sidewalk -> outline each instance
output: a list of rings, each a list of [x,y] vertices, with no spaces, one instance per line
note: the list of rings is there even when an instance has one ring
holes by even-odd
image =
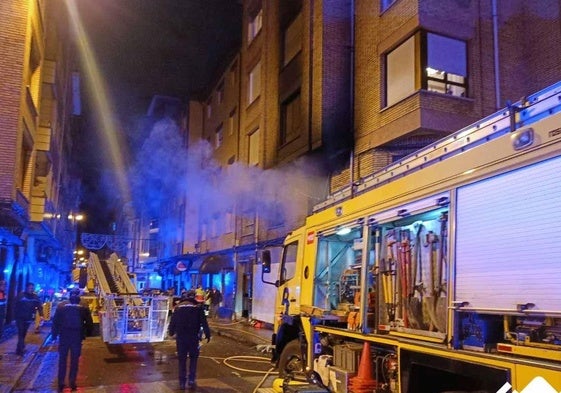
[[[232,321],[228,319],[209,319],[209,324],[212,335],[224,336],[249,345],[253,345],[257,346],[259,351],[266,352],[271,343],[272,330],[265,327],[255,327],[250,324],[248,320],[244,319],[236,321]],[[258,324],[254,326],[260,326]]]
[[[26,369],[36,356],[51,330],[50,324],[46,324],[42,326],[39,333],[34,333],[34,326],[32,323],[26,337],[25,353],[23,357],[16,355],[17,335],[17,330],[14,322],[4,327],[4,331],[0,339],[0,355],[3,357],[0,360],[0,393],[10,393]]]

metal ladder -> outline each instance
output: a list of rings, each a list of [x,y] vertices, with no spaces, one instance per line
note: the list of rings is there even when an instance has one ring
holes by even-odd
[[[552,85],[484,118],[479,121],[459,130],[448,136],[425,147],[359,180],[358,184],[346,187],[328,196],[326,200],[314,206],[313,212],[319,211],[384,184],[435,163],[439,162],[522,127],[527,126],[554,113],[561,111],[561,81]]]

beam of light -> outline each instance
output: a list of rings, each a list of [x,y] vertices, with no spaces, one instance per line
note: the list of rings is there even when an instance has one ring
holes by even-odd
[[[101,130],[104,136],[109,153],[111,163],[115,170],[120,194],[125,201],[131,200],[131,195],[126,175],[126,170],[122,153],[120,150],[116,131],[118,127],[111,109],[113,106],[107,89],[89,40],[77,9],[75,0],[66,0],[65,3],[68,11],[71,27],[75,36],[78,50],[81,62],[85,70],[85,76],[88,80],[93,96],[93,103]]]

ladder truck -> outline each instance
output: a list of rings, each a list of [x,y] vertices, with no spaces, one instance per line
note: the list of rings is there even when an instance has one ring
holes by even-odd
[[[268,249],[262,253],[262,280],[277,287],[276,320],[273,338],[273,359],[284,379],[284,392],[308,391],[410,393],[479,392],[529,392],[561,392],[561,81],[444,138],[376,172],[318,204],[302,226],[287,235],[280,261],[272,261]],[[314,375],[326,390],[291,387],[285,381],[302,372]],[[271,269],[271,263],[279,263],[278,269]],[[278,271],[278,276],[271,277],[270,271]]]
[[[139,294],[125,267],[120,261],[117,254],[113,254],[106,260],[100,260],[96,253],[90,252],[87,269],[88,275],[88,287],[95,295],[91,304],[97,306],[93,313],[99,322],[99,328],[103,341],[109,344],[147,343],[164,341],[167,329],[170,300],[169,296],[143,296]],[[82,297],[87,299],[92,297],[87,295]]]

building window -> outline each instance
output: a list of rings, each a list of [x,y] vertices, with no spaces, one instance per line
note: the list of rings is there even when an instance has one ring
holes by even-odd
[[[280,227],[284,224],[284,220],[285,208],[281,202],[275,202],[270,206],[270,214],[268,218],[269,222],[269,229]]]
[[[423,87],[428,90],[456,96],[465,97],[466,95],[467,64],[466,43],[463,41],[430,33],[426,33],[427,63],[425,67],[426,87]]]
[[[423,89],[440,93],[463,97],[467,95],[467,48],[465,42],[431,33],[423,32],[418,32],[386,55],[386,106],[390,106],[409,96],[419,89]],[[421,77],[419,86],[415,75],[417,71]],[[417,46],[421,50],[416,50]]]
[[[381,8],[381,12],[382,12],[386,10],[398,0],[381,0],[380,3]]]
[[[226,212],[225,217],[225,233],[233,233],[235,228],[234,225],[235,221],[233,212],[230,210]]]
[[[148,252],[150,257],[158,257],[159,241],[158,233],[150,233],[149,236],[149,250]]]
[[[220,216],[216,215],[212,217],[211,222],[210,236],[211,238],[215,238],[218,237],[219,233],[219,217]]]
[[[155,218],[156,219],[151,219],[149,223],[149,228],[151,232],[156,231],[159,229],[159,219]]]
[[[217,100],[220,105],[224,100],[224,81],[223,81],[218,85],[217,90]]]
[[[201,229],[200,236],[200,240],[202,241],[206,241],[207,239],[207,237],[208,225],[206,221],[202,223],[201,226],[200,231]]]
[[[260,135],[260,131],[257,127],[249,136],[249,145],[248,164],[251,166],[257,166],[259,163],[259,153]]]
[[[242,213],[241,226],[241,235],[243,236],[247,236],[254,235],[255,233],[255,212],[250,210],[246,210]]]
[[[235,87],[237,82],[237,74],[238,64],[237,59],[232,65],[230,68],[230,83],[232,87]]]
[[[261,65],[259,61],[249,73],[248,84],[248,103],[250,104],[254,102],[260,94],[261,88]]]
[[[215,147],[218,148],[222,145],[223,139],[223,124],[221,123],[217,128],[215,134]]]
[[[263,11],[261,8],[254,16],[250,17],[250,19],[248,25],[248,44],[252,42],[254,38],[258,35],[262,28],[263,15]]]
[[[283,45],[283,66],[285,66],[302,50],[302,46],[303,18],[300,12],[284,32]]]
[[[81,97],[81,82],[80,73],[76,72],[72,72],[72,77],[71,81],[72,85],[72,110],[71,114],[77,116],[81,115],[82,102]]]
[[[28,88],[30,89],[29,93],[31,94],[32,99],[35,106],[38,107],[39,101],[38,103],[40,88],[40,66],[41,62],[40,51],[37,45],[37,41],[34,35],[31,42],[31,49],[29,59],[29,67]]]
[[[297,92],[293,94],[281,104],[281,115],[280,138],[280,144],[283,145],[295,139],[300,135],[302,128],[301,94],[299,89]]]
[[[178,218],[178,226],[179,228],[183,228],[185,224],[185,205],[186,204],[182,203],[178,206],[178,214],[177,212]]]
[[[386,105],[390,106],[396,103],[402,99],[414,93],[416,89],[415,82],[415,36],[412,36],[398,47],[388,54],[386,58],[387,74],[386,84],[387,88]]]
[[[30,140],[28,136],[31,135],[27,126],[27,124],[24,124],[25,130],[20,155],[21,164],[19,176],[19,187],[23,194],[27,196],[30,195],[32,184],[33,162],[32,158],[33,154],[32,142]]]
[[[228,135],[233,135],[235,131],[235,121],[237,109],[235,108],[230,112],[228,122]]]
[[[209,99],[206,104],[206,117],[210,119],[212,115],[212,98],[209,98]]]

